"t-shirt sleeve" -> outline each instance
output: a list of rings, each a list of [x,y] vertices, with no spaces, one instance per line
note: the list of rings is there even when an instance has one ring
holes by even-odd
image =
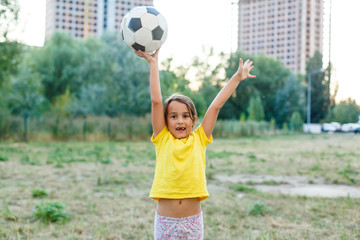
[[[200,124],[196,130],[195,131],[196,134],[198,135],[201,142],[203,146],[206,146],[213,141],[213,139],[212,135],[208,138],[201,124]]]
[[[158,145],[156,144],[158,143],[163,139],[167,132],[168,131],[166,126],[164,126],[164,127],[161,131],[156,137],[155,139],[154,134],[153,134],[151,138],[151,143],[152,141],[154,145]]]

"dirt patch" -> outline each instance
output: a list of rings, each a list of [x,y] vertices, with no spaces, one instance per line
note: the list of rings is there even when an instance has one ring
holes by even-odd
[[[343,197],[360,198],[360,187],[351,186],[345,185],[329,184],[325,184],[324,180],[319,178],[313,179],[309,179],[305,177],[301,176],[281,176],[259,175],[238,174],[229,176],[227,175],[218,174],[213,177],[222,182],[240,183],[250,185],[254,188],[259,191],[275,194],[281,194],[297,196],[318,197],[335,198],[339,197]]]

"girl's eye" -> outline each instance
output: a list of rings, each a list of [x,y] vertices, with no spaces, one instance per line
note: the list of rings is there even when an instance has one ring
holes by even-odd
[[[169,117],[175,119],[176,117],[177,116],[173,115]]]
[[[185,115],[182,117],[187,118],[189,117],[189,115]]]

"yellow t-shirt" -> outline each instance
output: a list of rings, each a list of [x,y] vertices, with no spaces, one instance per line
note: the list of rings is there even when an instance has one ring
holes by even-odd
[[[206,146],[213,141],[211,135],[209,139],[207,137],[201,125],[185,139],[176,139],[170,132],[166,126],[164,128],[156,137],[152,136],[151,140],[154,144],[156,148],[156,164],[154,180],[150,194],[150,198],[154,199],[158,201],[161,198],[174,199],[195,198],[199,197],[200,201],[207,199],[209,196],[206,185],[206,177],[205,173],[206,163],[205,158]]]

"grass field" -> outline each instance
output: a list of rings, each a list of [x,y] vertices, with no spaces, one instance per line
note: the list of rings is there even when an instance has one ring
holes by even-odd
[[[0,143],[0,239],[107,239],[111,240],[124,239],[152,239],[156,202],[148,198],[152,182],[155,165],[155,152],[152,142],[117,142],[95,143],[70,142],[64,143]],[[235,239],[360,239],[360,199],[348,197],[332,198],[281,195],[259,192],[254,186],[254,182],[228,182],[219,180],[218,175],[234,176],[244,174],[256,176],[270,175],[275,176],[302,176],[310,184],[320,179],[326,184],[347,185],[360,189],[360,135],[303,135],[283,135],[234,139],[216,139],[207,148],[207,163],[208,187],[211,197],[202,203],[206,239],[210,240]],[[270,185],[284,184],[275,180],[261,183]]]

